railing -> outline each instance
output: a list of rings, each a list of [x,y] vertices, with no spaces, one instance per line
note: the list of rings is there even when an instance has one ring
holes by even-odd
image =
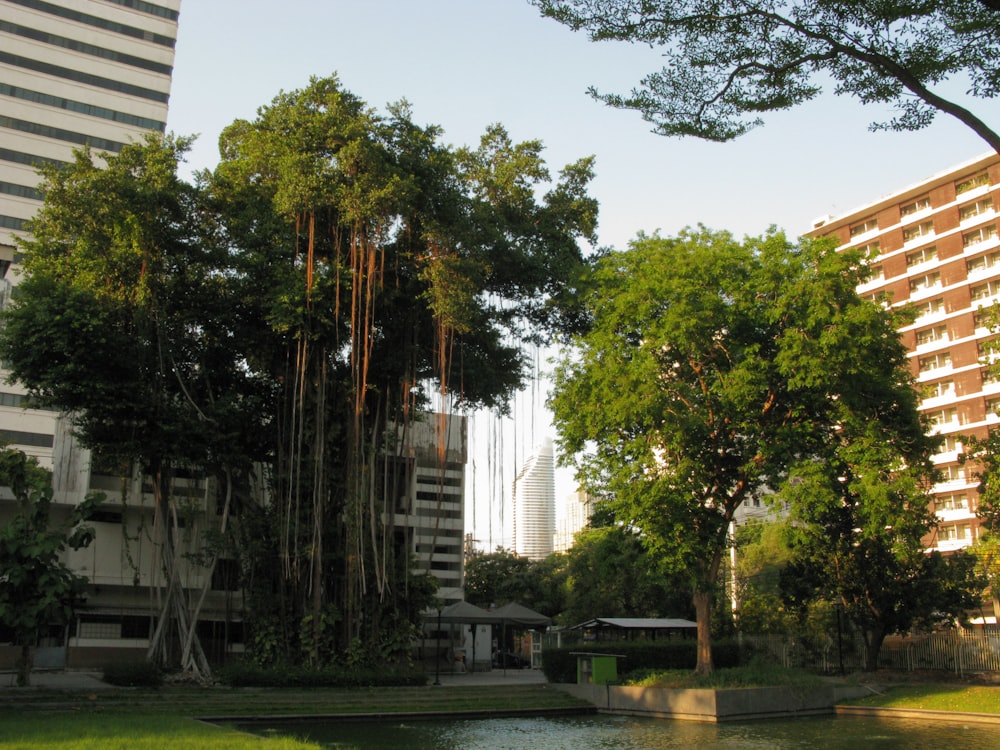
[[[903,671],[932,670],[945,670],[963,674],[967,672],[1000,672],[1000,632],[972,632],[966,630],[904,636],[891,636],[886,638],[879,652],[878,668]],[[841,670],[855,671],[865,667],[867,650],[861,635],[844,635],[839,639],[835,636],[826,638],[821,644],[811,644],[794,637],[775,635],[755,636],[743,635],[742,641],[786,667],[798,666],[832,672]]]

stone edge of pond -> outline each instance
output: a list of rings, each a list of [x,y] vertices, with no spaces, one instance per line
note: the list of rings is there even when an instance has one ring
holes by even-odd
[[[883,718],[934,721],[946,721],[950,722],[1000,725],[1000,715],[983,713],[917,709],[877,707],[845,705],[835,705],[834,709],[836,716],[867,716],[877,718]]]
[[[798,717],[834,714],[834,706],[842,701],[868,694],[868,689],[863,687],[825,685],[806,688],[785,686],[750,688],[713,689],[707,688],[685,689],[612,685],[574,684],[553,684],[553,686],[595,706],[600,713],[627,715],[711,723]]]

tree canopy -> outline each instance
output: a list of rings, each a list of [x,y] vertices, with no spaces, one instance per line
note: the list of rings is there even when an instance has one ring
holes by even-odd
[[[573,338],[566,357],[557,369],[552,404],[564,455],[572,457],[586,491],[609,500],[619,522],[636,531],[657,558],[674,569],[687,572],[699,626],[699,671],[711,670],[710,612],[735,510],[752,494],[780,484],[793,462],[822,453],[845,419],[881,414],[895,425],[901,443],[923,436],[905,356],[892,312],[858,297],[854,290],[865,269],[853,252],[838,253],[828,241],[803,240],[796,247],[778,233],[739,242],[726,233],[699,228],[673,238],[639,237],[627,251],[607,253],[597,261],[586,287],[584,306],[591,319],[589,331]]]
[[[237,523],[243,576],[259,592],[248,628],[280,633],[281,646],[268,653],[319,663],[368,650],[373,659],[405,653],[420,609],[432,600],[428,575],[411,575],[413,541],[395,523],[399,498],[413,482],[413,427],[431,405],[502,409],[527,376],[523,339],[544,337],[572,322],[569,303],[582,265],[581,242],[594,239],[598,205],[587,193],[593,159],[582,158],[552,177],[538,141],[513,142],[501,125],[491,125],[475,147],[456,148],[442,144],[440,128],[415,124],[405,102],[378,113],[332,77],[312,79],[302,90],[281,93],[251,120],[237,120],[220,136],[221,164],[189,185],[176,176],[188,141],[154,137],[97,159],[85,152],[70,166],[45,170],[45,203],[32,222],[18,298],[4,313],[0,352],[36,401],[71,413],[83,444],[122,463],[121,470],[152,472],[160,518],[177,516],[167,478],[180,466],[218,475],[225,498],[250,496],[238,483],[254,466],[267,465],[269,502],[257,508],[245,501]],[[179,610],[157,622],[184,621],[183,643],[196,646],[195,614]],[[440,444],[441,477],[450,458]],[[171,577],[176,602],[187,601]]]
[[[591,91],[592,95],[612,106],[638,110],[660,135],[699,137],[716,141],[728,141],[761,124],[760,113],[787,109],[817,97],[829,79],[836,94],[852,96],[864,104],[889,104],[898,112],[890,121],[872,124],[873,129],[915,130],[927,126],[939,111],[955,117],[974,131],[1000,153],[1000,134],[970,109],[967,100],[996,98],[1000,92],[1000,4],[995,0],[942,0],[930,2],[862,2],[855,0],[597,0],[531,0],[545,14],[577,30],[585,30],[593,41],[614,40],[643,43],[660,51],[665,59],[663,69],[649,74],[629,95]]]

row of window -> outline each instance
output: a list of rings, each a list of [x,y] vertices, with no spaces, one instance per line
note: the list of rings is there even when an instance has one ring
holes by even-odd
[[[168,102],[169,96],[168,92],[155,90],[116,80],[103,77],[33,59],[11,54],[0,50],[0,63],[6,64],[63,79],[165,104]]]
[[[78,113],[115,122],[155,131],[164,132],[165,128],[164,122],[150,118],[142,117],[86,103],[14,86],[4,83],[0,83],[0,95],[7,96],[54,108]]]
[[[0,20],[0,32],[28,39],[93,57],[168,76],[172,75],[172,65],[105,48],[78,40],[53,34],[40,30]]]
[[[175,45],[175,39],[143,29],[119,23],[108,19],[102,18],[40,0],[7,0],[7,2],[104,30],[130,37],[147,41],[173,49]]]
[[[985,171],[955,182],[955,191],[957,196],[970,192],[978,188],[990,185],[989,175]],[[964,221],[993,210],[992,198],[987,197],[959,207],[960,220]],[[927,194],[899,206],[901,218],[909,217],[931,208],[931,202]],[[849,227],[850,235],[852,239],[877,230],[878,226],[877,217],[869,217]],[[933,232],[932,222],[925,223],[904,229],[904,242],[926,235],[928,224]]]
[[[114,152],[118,152],[124,147],[123,143],[112,140],[31,122],[0,115],[0,127],[11,129],[47,138],[69,142],[81,146],[88,145],[94,148]]]
[[[997,238],[997,226],[991,223],[962,234],[963,248],[968,248]],[[938,250],[936,244],[916,249],[906,255],[907,268],[912,268],[938,260]],[[928,288],[940,285],[940,276],[935,272],[911,279],[909,291],[918,293]],[[1000,257],[996,252],[987,256],[983,256],[968,261],[967,269],[970,273],[991,268]],[[885,280],[884,269],[882,265],[871,266],[868,282]],[[862,250],[878,252],[878,242],[866,246]]]

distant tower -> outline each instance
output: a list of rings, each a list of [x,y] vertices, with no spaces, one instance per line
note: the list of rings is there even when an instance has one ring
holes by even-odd
[[[561,512],[558,519],[554,545],[554,552],[566,552],[573,546],[574,538],[579,531],[587,525],[593,512],[593,499],[584,491],[580,490],[562,497]]]
[[[544,558],[553,552],[553,541],[555,530],[555,504],[553,447],[551,439],[546,439],[536,449],[534,454],[529,457],[514,481],[513,490],[514,518],[514,551],[519,555],[537,560]]]

